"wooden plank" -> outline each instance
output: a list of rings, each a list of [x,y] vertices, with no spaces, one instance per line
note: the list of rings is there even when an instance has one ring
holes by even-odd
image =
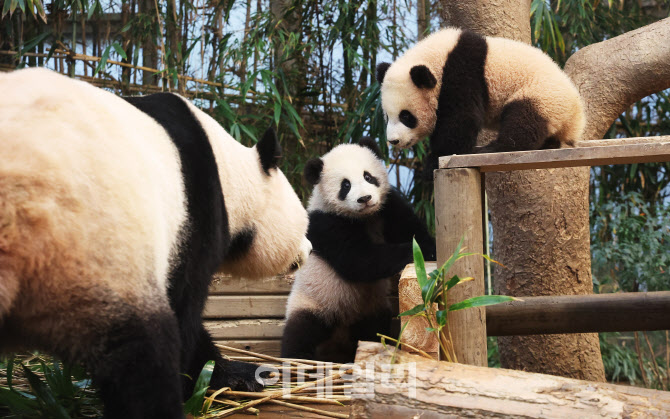
[[[234,320],[209,320],[204,322],[205,327],[214,339],[267,339],[272,338],[277,339],[281,339],[285,322],[284,320],[276,319],[238,319]]]
[[[486,308],[487,334],[491,336],[604,332],[623,331],[670,330],[670,290],[660,292],[648,292],[559,296],[519,297],[524,301],[517,301],[491,306]]]
[[[436,228],[437,263],[440,267],[453,253],[461,239],[464,237],[463,245],[470,252],[483,253],[483,215],[481,175],[477,169],[441,169],[435,171],[435,206]],[[481,307],[449,313],[447,326],[453,343],[458,362],[483,366],[487,365],[487,352],[485,312]],[[455,286],[448,294],[447,303],[452,304],[476,296],[485,295],[484,265],[482,257],[466,257],[455,263],[448,273],[449,276],[456,275],[462,278],[473,276],[474,280]]]
[[[239,296],[215,295],[208,297],[203,316],[207,319],[218,318],[227,319],[231,318],[235,319],[244,318],[284,318],[285,314],[286,305],[288,297],[284,295],[261,295]]]
[[[406,418],[410,417],[431,418],[503,418],[512,417],[535,418],[670,418],[670,392],[579,380],[527,372],[482,367],[435,361],[402,352],[398,355],[396,371],[390,370],[392,348],[384,348],[380,343],[360,342],[356,357],[356,364],[362,368],[362,373],[355,375],[354,388],[361,389],[352,393],[352,418]]]
[[[214,342],[220,344],[261,354],[279,357],[281,353],[281,340],[277,339],[259,340],[216,340],[215,338]],[[221,350],[222,354],[233,356],[238,356],[241,354],[231,351]]]
[[[570,148],[499,153],[445,156],[439,158],[439,169],[475,167],[480,168],[480,172],[504,171],[584,166],[591,166],[670,161],[670,136],[580,142],[577,147]],[[604,146],[593,145],[602,141],[608,141]]]
[[[289,294],[294,280],[294,275],[281,275],[269,278],[257,279],[240,278],[222,274],[215,274],[209,289],[210,294],[229,294],[233,295],[248,294]]]
[[[430,327],[428,321],[422,317],[401,317],[401,327],[410,322],[404,330],[401,340],[413,347],[420,349],[438,359],[439,357],[439,344],[435,333],[425,331],[426,327]],[[417,305],[423,303],[421,294],[421,290],[418,283],[414,264],[413,263],[406,266],[401,275],[398,288],[399,302],[399,312],[403,312],[412,309]],[[437,268],[437,262],[426,262],[426,271],[431,272]],[[433,316],[432,322],[436,321]],[[409,348],[404,349],[411,351]]]

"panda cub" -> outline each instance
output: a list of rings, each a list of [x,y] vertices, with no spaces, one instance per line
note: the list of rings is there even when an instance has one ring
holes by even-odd
[[[566,74],[541,50],[516,41],[495,37],[483,37],[471,31],[447,28],[433,34],[418,43],[392,64],[382,63],[377,66],[377,79],[381,84],[382,106],[387,117],[387,136],[389,143],[406,149],[429,135],[433,159],[444,155],[528,150],[572,145],[581,138],[585,125],[585,117],[582,101],[578,91]],[[475,149],[478,134],[483,127],[498,130],[497,138],[486,146]]]
[[[435,260],[435,242],[428,232],[426,227],[396,189],[391,187],[381,153],[374,140],[365,137],[359,144],[343,144],[336,147],[322,157],[307,161],[304,172],[305,178],[314,188],[308,205],[309,221],[307,237],[313,245],[313,251],[298,272],[287,305],[286,322],[281,349],[282,357],[344,362],[353,361],[358,340],[376,340],[376,333],[388,333],[392,313],[388,300],[389,278],[398,273],[412,260],[412,237],[416,238],[424,253],[426,260]]]

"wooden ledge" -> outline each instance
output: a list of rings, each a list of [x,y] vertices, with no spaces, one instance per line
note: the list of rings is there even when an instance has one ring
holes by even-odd
[[[468,168],[479,168],[481,172],[505,171],[570,167],[657,162],[665,162],[670,161],[670,136],[586,141],[578,143],[576,147],[570,148],[513,152],[446,156],[439,158],[439,169]]]

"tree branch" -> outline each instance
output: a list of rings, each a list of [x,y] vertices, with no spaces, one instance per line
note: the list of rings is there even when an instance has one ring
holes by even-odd
[[[565,66],[565,71],[572,79],[584,99],[588,122],[583,139],[587,140],[600,139],[619,115],[635,102],[649,95],[670,87],[670,17],[602,42],[584,47],[569,58]]]

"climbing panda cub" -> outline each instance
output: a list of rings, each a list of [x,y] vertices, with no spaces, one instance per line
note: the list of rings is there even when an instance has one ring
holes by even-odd
[[[408,50],[392,64],[382,63],[377,66],[377,79],[381,86],[382,107],[387,118],[387,138],[390,144],[404,148],[410,147],[429,135],[433,164],[440,155],[482,153],[555,148],[564,145],[571,146],[581,139],[586,122],[582,101],[578,91],[566,74],[541,50],[519,42],[503,38],[482,36],[470,31],[447,27],[427,37]],[[478,133],[483,127],[498,130],[497,138],[486,146],[475,148]]]
[[[436,260],[435,242],[428,232],[426,227],[396,189],[391,187],[381,153],[374,140],[365,137],[359,144],[344,144],[336,147],[322,157],[309,160],[304,169],[305,178],[314,188],[308,205],[309,223],[307,236],[314,247],[311,255],[297,273],[287,305],[286,320],[281,352],[283,357],[343,362],[353,361],[358,340],[377,340],[376,333],[388,333],[392,313],[387,297],[390,283],[389,278],[398,273],[412,260],[412,237],[416,238],[424,253],[426,260]]]
[[[202,314],[212,274],[217,270],[247,277],[266,277],[287,271],[307,258],[311,247],[306,237],[308,214],[277,165],[281,150],[273,131],[269,129],[255,147],[247,148],[236,141],[213,119],[178,95],[166,93],[125,99],[46,69],[28,69],[0,75],[0,289],[0,353],[38,348],[68,361],[81,361],[87,366],[103,400],[105,418],[183,418],[182,401],[192,393],[194,382],[207,360],[216,360],[210,387],[229,387],[249,391],[263,388],[256,378],[256,365],[224,359],[203,326]]]

